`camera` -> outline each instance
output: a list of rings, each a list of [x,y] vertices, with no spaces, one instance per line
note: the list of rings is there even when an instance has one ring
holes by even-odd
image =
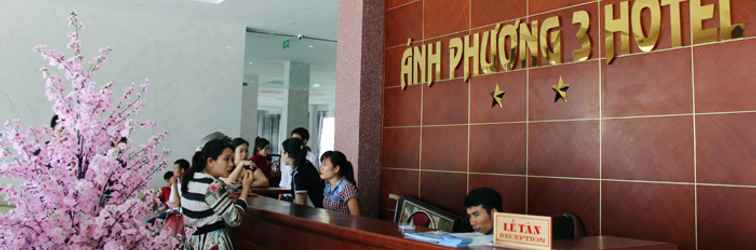
[[[304,37],[305,36],[301,34],[297,34],[297,36],[296,36],[298,40],[302,40]]]

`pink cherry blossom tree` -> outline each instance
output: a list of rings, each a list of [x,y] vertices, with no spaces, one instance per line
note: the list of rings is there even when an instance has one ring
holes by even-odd
[[[176,249],[180,240],[160,229],[160,225],[149,225],[144,220],[153,214],[156,203],[155,192],[150,192],[147,185],[153,174],[166,167],[166,151],[159,148],[160,142],[165,139],[167,133],[158,133],[141,145],[119,143],[122,138],[128,138],[135,128],[154,128],[154,122],[136,122],[132,117],[142,109],[144,94],[149,84],[146,80],[141,84],[132,83],[118,100],[114,100],[111,82],[100,84],[95,82],[93,76],[107,61],[111,48],[100,49],[98,55],[89,61],[83,56],[79,37],[82,26],[75,12],[70,14],[69,23],[73,30],[67,47],[73,52],[70,56],[41,44],[34,49],[54,68],[63,75],[52,74],[45,66],[41,70],[46,86],[46,95],[52,104],[52,111],[60,118],[57,127],[24,128],[18,120],[6,122],[0,133],[0,175],[18,184],[3,186],[0,191],[4,199],[15,207],[11,211],[0,216],[0,248],[7,249]]]

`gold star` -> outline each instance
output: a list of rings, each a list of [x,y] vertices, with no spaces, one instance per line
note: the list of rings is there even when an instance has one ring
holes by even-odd
[[[492,108],[493,108],[498,105],[501,108],[503,108],[503,98],[506,93],[506,92],[502,90],[499,84],[497,84],[494,91],[490,92],[490,95],[492,99]]]
[[[569,89],[570,85],[564,82],[561,76],[560,77],[558,83],[552,86],[552,89],[555,93],[555,97],[554,101],[555,103],[562,99],[563,102],[567,102],[567,90]]]

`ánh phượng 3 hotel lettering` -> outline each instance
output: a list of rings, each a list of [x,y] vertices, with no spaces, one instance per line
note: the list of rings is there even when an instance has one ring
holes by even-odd
[[[603,30],[602,49],[607,63],[611,63],[618,55],[630,53],[630,35],[634,37],[635,44],[641,52],[649,52],[655,49],[660,38],[662,25],[669,25],[669,35],[672,48],[683,46],[681,15],[687,10],[689,14],[692,45],[734,39],[742,36],[745,28],[743,24],[734,23],[731,19],[731,0],[719,0],[713,3],[705,4],[700,0],[636,0],[631,3],[627,1],[621,1],[617,3],[599,4],[603,14],[599,17],[591,17],[587,10],[577,10],[572,13],[570,20],[561,20],[559,16],[551,16],[541,20],[533,20],[526,22],[520,19],[506,24],[497,24],[491,29],[451,38],[442,49],[442,41],[427,42],[416,46],[408,46],[403,52],[401,62],[401,85],[402,89],[412,85],[432,85],[434,81],[449,79],[454,79],[456,69],[461,66],[464,70],[463,76],[465,81],[474,76],[528,67],[528,56],[530,56],[530,66],[557,65],[564,62],[565,52],[571,54],[571,62],[578,62],[590,59],[592,48],[596,43],[589,34],[589,30],[599,27],[591,27],[591,18],[600,18],[601,26]],[[559,29],[566,25],[575,25],[579,30],[568,39],[576,39],[580,47],[571,51],[562,51],[562,39],[568,36]],[[704,21],[713,19],[718,10],[718,27],[704,27]],[[448,50],[449,62],[442,62],[442,50]],[[668,15],[669,23],[662,23],[662,15]],[[443,66],[448,67],[448,75],[442,76]],[[684,9],[683,2],[687,2],[688,9]],[[643,21],[642,15],[648,16],[647,21]],[[619,46],[615,46],[615,39],[619,40]]]

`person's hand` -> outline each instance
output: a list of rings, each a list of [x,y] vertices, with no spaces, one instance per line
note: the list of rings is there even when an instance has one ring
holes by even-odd
[[[238,200],[241,196],[241,193],[239,192],[233,192],[228,194],[228,198],[233,201],[234,201]]]
[[[245,170],[243,174],[243,177],[242,184],[244,188],[251,188],[251,186],[254,180],[254,175],[252,171],[250,170]]]
[[[252,171],[248,170],[246,170],[240,174],[242,174],[242,190],[239,196],[239,199],[246,201],[248,196],[249,196],[251,191],[253,180],[254,182],[254,177]]]
[[[254,163],[254,162],[247,160],[243,160],[245,161],[239,161],[237,165],[237,167],[246,167],[244,168],[249,169],[253,170],[257,167]]]
[[[237,161],[237,167],[245,167],[254,166],[254,163],[251,161],[247,160],[243,160],[241,161]]]

